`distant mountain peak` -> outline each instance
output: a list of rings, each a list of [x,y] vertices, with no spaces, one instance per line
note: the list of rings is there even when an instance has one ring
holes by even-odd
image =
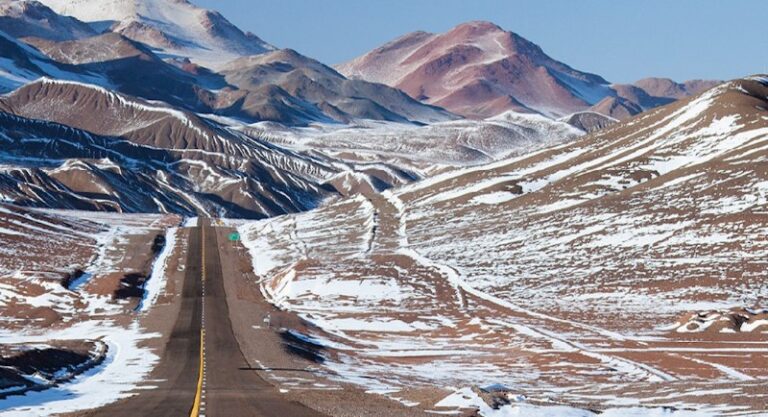
[[[720,81],[706,80],[694,79],[696,80],[690,80],[680,83],[668,78],[652,77],[648,77],[635,82],[634,85],[644,90],[652,96],[673,98],[677,99],[689,96],[710,88],[717,84],[721,83]]]
[[[477,33],[502,32],[507,32],[496,24],[489,21],[477,20],[475,21],[471,21],[459,24],[452,28],[448,33],[457,32],[468,32],[466,31]]]
[[[369,53],[337,67],[341,74],[387,84],[401,89],[413,97],[471,118],[484,118],[523,106],[549,116],[561,116],[588,108],[611,93],[602,77],[576,70],[550,57],[536,44],[513,32],[506,31],[492,22],[474,21],[458,25],[443,34],[413,33],[397,39]]]
[[[218,12],[201,8],[185,0],[41,0],[59,14],[71,16],[98,27],[117,32],[155,48],[157,52],[172,57],[186,57],[198,64],[214,68],[241,56],[264,53],[275,48],[252,33],[247,33],[236,27]]]

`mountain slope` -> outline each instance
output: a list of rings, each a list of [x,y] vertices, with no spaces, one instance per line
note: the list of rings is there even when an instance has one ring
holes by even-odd
[[[315,117],[322,115],[329,120],[348,122],[355,119],[387,120],[385,121],[431,123],[457,118],[442,109],[424,105],[399,91],[388,86],[357,80],[350,80],[319,62],[299,54],[292,50],[280,50],[259,55],[237,59],[221,68],[221,72],[227,82],[243,91],[254,92],[261,95],[266,86],[275,87],[295,98],[306,103],[301,110],[315,113]],[[257,107],[256,109],[245,109],[246,113],[256,111],[260,115],[263,110]]]
[[[618,122],[618,120],[609,116],[602,112],[588,111],[579,112],[559,120],[565,122],[577,128],[586,132],[593,132],[607,127]]]
[[[679,99],[698,94],[715,86],[720,83],[719,81],[705,80],[691,80],[680,83],[674,81],[666,78],[646,78],[641,80],[636,81],[634,85],[640,88],[652,97],[656,97],[674,99]]]
[[[659,410],[614,411],[611,415],[662,415],[675,406],[710,416],[762,413],[768,394],[764,382],[768,353],[750,348],[764,339],[768,287],[762,279],[768,247],[764,232],[768,226],[768,76],[758,76],[726,83],[693,98],[679,101],[573,141],[494,163],[447,172],[367,199],[350,199],[312,211],[243,225],[239,232],[256,260],[254,270],[262,279],[262,291],[277,307],[295,312],[312,325],[293,330],[322,347],[324,365],[347,380],[365,385],[395,387],[400,398],[409,398],[408,390],[436,384],[486,387],[490,377],[506,396],[508,386],[529,402],[559,403],[600,410],[618,406],[655,407]],[[517,403],[500,402],[500,413],[518,414]],[[521,415],[553,414],[546,409]]]
[[[419,178],[407,168],[379,160],[372,163],[327,153],[296,149],[273,143],[247,129],[239,122],[229,126],[232,120],[213,116],[204,117],[176,109],[164,103],[147,101],[113,92],[97,86],[42,78],[0,98],[0,111],[9,122],[3,133],[9,146],[2,156],[8,172],[4,181],[8,199],[19,204],[43,206],[136,212],[169,212],[187,215],[203,213],[227,217],[259,218],[311,209],[327,198],[351,193],[357,185],[338,179],[344,177],[354,177],[378,191]]]
[[[26,40],[55,61],[73,66],[78,70],[101,75],[107,82],[101,85],[122,93],[150,100],[159,100],[183,109],[205,113],[215,112],[215,94],[208,89],[224,88],[226,84],[222,76],[203,71],[191,72],[162,60],[144,45],[126,38],[119,34],[110,32],[83,39],[57,42],[40,39]]]
[[[611,86],[616,95],[611,97],[607,97],[593,107],[592,110],[621,119],[625,119],[646,110],[665,105],[680,99],[698,94],[723,82],[712,80],[692,80],[681,83],[665,78],[647,78],[637,81],[633,84],[615,84]]]
[[[596,104],[589,108],[589,110],[598,113],[617,119],[627,119],[644,111],[643,107],[632,101],[622,97],[608,96],[610,97],[606,97]]]
[[[564,121],[554,121],[539,115],[509,112],[502,115],[481,121],[469,120],[460,120],[437,123],[416,127],[396,123],[368,122],[343,126],[313,126],[309,128],[278,128],[271,124],[256,124],[247,126],[241,130],[252,136],[263,138],[279,145],[299,149],[309,149],[340,157],[348,161],[357,161],[375,166],[387,161],[394,166],[415,170],[424,169],[429,172],[437,167],[474,165],[493,161],[515,154],[574,140],[586,132]]]
[[[162,60],[144,45],[116,33],[109,32],[82,39],[55,41],[39,38],[26,38],[28,45],[9,38],[0,39],[9,46],[0,52],[7,59],[6,70],[0,77],[8,90],[42,77],[69,79],[90,82],[127,94],[151,100],[158,100],[186,110],[234,117],[247,121],[276,121],[296,126],[310,122],[348,122],[355,119],[368,119],[422,123],[449,120],[457,117],[441,109],[425,105],[390,87],[346,78],[317,62],[292,51],[279,51],[235,60],[220,73],[213,73],[204,68],[182,62]]]
[[[214,68],[239,56],[259,54],[275,48],[250,33],[245,33],[233,25],[219,13],[197,7],[185,0],[42,0],[45,4],[61,15],[72,16],[102,29],[107,29],[148,45],[163,55],[185,57],[191,58],[196,63]]]
[[[30,46],[11,37],[0,30],[0,93],[4,93],[41,77],[50,77],[75,81],[95,83],[103,85],[109,85],[108,80],[96,73],[92,73],[74,66],[55,62]]]
[[[1,0],[0,5],[0,29],[12,36],[18,38],[34,37],[60,41],[84,38],[95,35],[97,32],[87,24],[73,18],[59,15],[38,1],[30,0]]]
[[[111,89],[152,100],[159,100],[194,111],[209,112],[213,111],[210,89],[219,89],[225,86],[224,78],[202,70],[195,72],[163,61],[145,45],[131,40],[119,34],[110,32],[98,34],[86,24],[76,19],[59,15],[37,1],[25,1],[0,3],[0,41],[5,45],[0,50],[0,61],[5,70],[0,75],[0,84],[5,86],[4,92],[43,77],[72,80],[95,84]]]
[[[117,210],[133,212],[171,212],[188,215],[205,213],[237,217],[262,217],[303,210],[315,206],[322,199],[337,192],[334,188],[322,183],[340,170],[314,158],[299,155],[232,132],[213,122],[158,104],[141,101],[93,86],[61,81],[43,80],[28,85],[3,98],[3,109],[14,113],[4,115],[3,138],[8,144],[3,156],[8,168],[5,173],[5,197],[19,204],[42,206]]]

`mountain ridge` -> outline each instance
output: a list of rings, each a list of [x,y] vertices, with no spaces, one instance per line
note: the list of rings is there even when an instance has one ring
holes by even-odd
[[[358,118],[363,118],[420,124],[453,119],[457,117],[441,109],[421,103],[387,86],[347,79],[323,64],[290,50],[275,48],[236,28],[218,13],[197,7],[186,1],[156,0],[132,0],[128,2],[83,0],[46,1],[53,9],[35,0],[22,0],[18,3],[4,0],[0,30],[17,31],[39,15],[50,16],[41,20],[79,27],[90,27],[74,17],[59,15],[53,10],[91,20],[90,26],[103,26],[101,31],[82,31],[72,35],[60,36],[29,26],[18,44],[16,56],[24,55],[42,62],[50,63],[45,68],[32,71],[8,67],[4,78],[0,72],[0,87],[9,90],[41,77],[64,78],[99,85],[131,95],[165,102],[187,110],[236,118],[249,122],[274,121],[295,125],[314,123],[345,123]],[[253,75],[261,70],[276,73],[289,66],[293,77],[255,83]],[[223,52],[216,59],[218,68],[230,69],[220,73],[205,67],[208,63],[197,54],[201,51]],[[250,74],[232,63],[247,63],[255,60],[265,62],[248,66]],[[226,76],[249,82],[227,83]],[[102,79],[86,76],[91,73],[100,75]]]

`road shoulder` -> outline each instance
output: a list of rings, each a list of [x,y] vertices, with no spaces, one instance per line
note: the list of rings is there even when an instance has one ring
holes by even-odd
[[[379,395],[366,393],[357,386],[337,382],[328,377],[322,365],[290,352],[281,336],[281,329],[300,328],[305,325],[294,315],[277,309],[263,298],[252,270],[251,261],[246,249],[240,243],[228,241],[228,236],[235,229],[227,228],[217,228],[225,287],[233,330],[248,363],[260,377],[272,385],[290,400],[294,400],[323,413],[336,417],[358,417],[386,415],[392,417],[424,417],[432,415]]]

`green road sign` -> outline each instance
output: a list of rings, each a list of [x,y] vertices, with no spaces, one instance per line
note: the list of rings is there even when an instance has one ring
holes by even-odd
[[[232,241],[239,241],[240,239],[240,234],[236,232],[229,234],[229,240]]]

